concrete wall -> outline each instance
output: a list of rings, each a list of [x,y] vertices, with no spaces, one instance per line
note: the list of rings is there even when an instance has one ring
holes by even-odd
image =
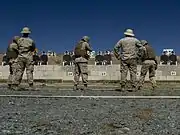
[[[69,80],[73,80],[73,67],[67,66],[66,67],[55,65],[49,65],[47,66],[36,66],[35,68],[34,75],[34,79],[48,79],[52,80],[61,79],[66,81]],[[99,66],[89,65],[89,80],[119,80],[121,79],[120,74],[120,65],[104,66]],[[180,80],[180,66],[159,66],[157,71],[156,79],[159,80],[165,81],[165,80],[169,81],[173,81]],[[7,79],[9,74],[9,67],[7,66],[0,66],[0,79]],[[138,66],[138,70],[137,77],[139,78],[141,66]],[[24,79],[26,78],[26,74],[25,73],[23,77]],[[148,80],[148,74],[146,77],[146,80]],[[129,80],[129,76],[128,74],[128,78]]]

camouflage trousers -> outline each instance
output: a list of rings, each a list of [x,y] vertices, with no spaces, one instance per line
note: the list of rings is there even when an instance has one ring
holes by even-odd
[[[136,77],[137,71],[137,60],[135,59],[129,59],[127,60],[121,60],[121,71],[120,69],[121,75],[121,87],[125,87],[127,79],[128,69],[130,73],[130,77],[131,85],[134,87],[136,87],[137,79],[137,75]]]
[[[153,63],[143,63],[142,67],[141,68],[141,75],[139,81],[139,87],[142,87],[144,83],[147,72],[149,71],[149,78],[151,83],[153,87],[156,87],[155,74],[155,69],[156,65]]]
[[[10,73],[8,79],[8,83],[7,81],[8,85],[11,85],[13,82],[13,76],[15,76],[16,71],[15,71],[17,66],[15,65],[18,63],[14,62],[10,62],[9,65],[9,71]]]
[[[78,85],[79,84],[80,76],[82,79],[82,81],[84,85],[87,85],[88,81],[88,63],[86,62],[82,63],[84,62],[80,63],[75,62],[74,65],[75,63],[74,74],[74,85]]]
[[[34,63],[32,59],[29,59],[25,57],[18,57],[17,59],[17,63],[15,69],[16,67],[15,72],[15,76],[13,76],[13,84],[18,85],[21,83],[22,79],[25,69],[26,69],[27,78],[28,84],[33,84],[33,77],[34,67]]]

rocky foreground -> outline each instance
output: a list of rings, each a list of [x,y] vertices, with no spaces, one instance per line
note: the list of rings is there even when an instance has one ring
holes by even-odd
[[[83,98],[50,98],[6,97],[0,96],[0,135],[180,135],[180,99],[117,99]],[[128,92],[124,93],[115,91],[97,91],[93,90],[82,94],[86,95],[104,95],[108,96],[119,95],[169,95],[179,95],[179,90],[159,90],[155,92],[150,91],[133,93]],[[38,91],[10,91],[6,89],[1,89],[0,95],[10,94],[23,95],[55,95],[80,95],[83,93],[64,90],[53,90],[46,88]]]

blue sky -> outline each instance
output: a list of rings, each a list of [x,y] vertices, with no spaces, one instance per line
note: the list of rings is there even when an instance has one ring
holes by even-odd
[[[91,44],[94,50],[101,50],[112,49],[118,40],[124,36],[123,33],[126,28],[133,28],[138,39],[145,39],[149,41],[156,50],[157,54],[161,54],[163,48],[171,48],[175,49],[176,53],[180,55],[180,2],[177,0],[166,1],[160,0],[131,0],[127,1],[115,0],[58,0],[37,1],[33,0],[29,1],[15,0],[7,0],[0,3],[0,15],[1,19],[0,24],[1,50],[5,50],[10,39],[15,35],[19,35],[21,30],[25,26],[31,27],[32,32],[31,37],[34,39],[39,50],[53,50],[57,52],[61,52],[73,49],[76,43],[82,36],[87,35],[91,37]]]

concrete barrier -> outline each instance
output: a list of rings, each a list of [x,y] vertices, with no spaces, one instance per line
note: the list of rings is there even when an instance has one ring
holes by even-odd
[[[72,66],[66,66],[66,67],[55,65],[47,65],[43,66],[35,66],[34,77],[34,79],[39,80],[60,80],[69,81],[73,80],[73,71],[74,67]],[[89,73],[89,80],[101,80],[108,81],[119,80],[121,79],[120,72],[120,65],[101,66],[89,65],[88,69]],[[156,80],[161,81],[179,81],[180,79],[180,66],[174,66],[170,65],[172,66],[159,66],[157,71],[156,72]],[[0,66],[0,78],[1,80],[5,80],[8,79],[9,73],[9,67],[7,66]],[[138,77],[139,79],[141,66],[138,66],[137,79]],[[26,74],[24,74],[23,79],[26,79]],[[148,75],[147,73],[146,80],[149,80]],[[128,80],[130,79],[129,72],[128,74]]]

